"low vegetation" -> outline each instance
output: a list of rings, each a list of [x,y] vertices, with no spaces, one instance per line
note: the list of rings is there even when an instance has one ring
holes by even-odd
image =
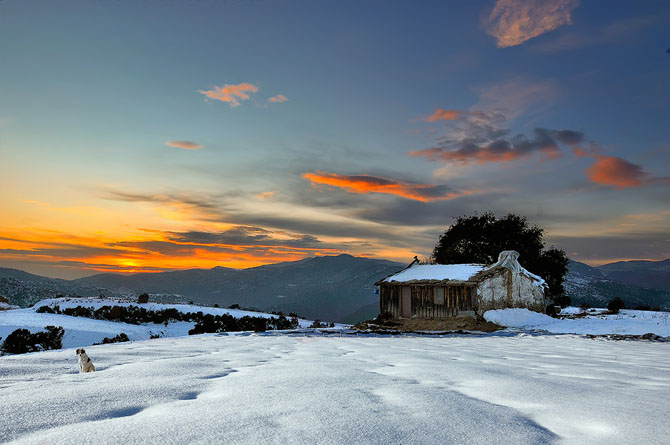
[[[125,342],[129,342],[130,340],[128,336],[124,333],[122,332],[114,337],[108,338],[110,337],[105,337],[102,341],[101,343],[94,343],[94,345],[105,344],[116,343]]]
[[[616,297],[609,302],[607,308],[610,312],[614,314],[618,314],[620,310],[625,308],[625,305],[621,298],[617,297]]]
[[[3,354],[19,354],[54,349],[61,349],[64,330],[62,327],[50,326],[46,326],[44,331],[33,333],[26,329],[17,329],[7,336],[1,347]]]
[[[184,313],[172,308],[155,311],[136,306],[112,306],[108,305],[97,308],[80,306],[64,308],[57,306],[42,306],[37,309],[37,313],[49,313],[88,318],[139,325],[145,323],[164,324],[166,327],[169,322],[184,321],[197,323],[189,334],[244,331],[258,330],[257,326],[261,324],[267,329],[274,330],[294,329],[298,327],[298,317],[287,318],[283,315],[270,318],[245,316],[240,318],[236,318],[229,314],[216,315],[205,314],[201,311]]]

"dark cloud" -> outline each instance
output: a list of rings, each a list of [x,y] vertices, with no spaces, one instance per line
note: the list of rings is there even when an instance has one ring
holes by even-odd
[[[239,245],[274,246],[281,246],[309,248],[314,248],[322,245],[321,241],[316,237],[312,235],[298,234],[288,234],[284,232],[273,232],[259,227],[245,226],[240,226],[224,231],[215,233],[198,231],[180,232],[167,232],[165,235],[172,241],[183,243],[206,244]],[[277,234],[282,238],[276,238]]]
[[[480,164],[492,162],[507,162],[528,157],[539,152],[546,159],[558,157],[562,153],[560,145],[567,145],[571,147],[576,147],[584,141],[584,134],[578,131],[566,130],[553,130],[542,128],[535,128],[532,137],[519,134],[509,137],[500,137],[507,135],[510,131],[492,126],[476,124],[475,128],[468,132],[468,136],[458,140],[448,139],[441,140],[437,147],[411,151],[410,156],[421,156],[433,161],[440,161],[448,163],[468,164],[475,163]]]

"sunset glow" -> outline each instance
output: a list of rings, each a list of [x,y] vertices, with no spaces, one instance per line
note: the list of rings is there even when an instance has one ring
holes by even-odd
[[[670,182],[668,56],[665,52],[670,6],[649,2],[613,2],[606,5],[575,0],[485,0],[473,2],[286,2],[275,8],[264,2],[41,2],[0,0],[0,91],[0,265],[50,276],[72,278],[103,272],[129,273],[217,267],[244,268],[313,256],[346,254],[408,262],[416,255],[428,257],[438,237],[458,216],[491,211],[497,214],[520,213],[546,230],[546,241],[566,250],[571,257],[594,265],[624,259],[662,259],[670,257],[670,215],[667,210]]]

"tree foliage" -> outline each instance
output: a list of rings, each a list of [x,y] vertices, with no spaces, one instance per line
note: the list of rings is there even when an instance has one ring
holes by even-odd
[[[568,259],[564,251],[553,246],[545,250],[544,230],[535,225],[530,225],[525,217],[511,213],[499,218],[490,211],[480,215],[458,217],[454,223],[441,235],[433,251],[432,260],[439,264],[455,264],[468,263],[491,264],[497,261],[499,253],[504,250],[514,250],[520,253],[519,262],[526,269],[542,277],[547,283],[550,295],[558,301],[562,299],[564,294],[563,279],[567,271]]]

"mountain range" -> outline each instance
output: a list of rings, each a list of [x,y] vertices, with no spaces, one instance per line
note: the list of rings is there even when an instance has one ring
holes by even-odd
[[[174,302],[192,301],[200,304],[227,307],[236,303],[243,307],[269,311],[295,312],[307,318],[342,322],[353,322],[373,317],[378,313],[378,296],[375,292],[374,282],[403,268],[406,264],[383,260],[340,255],[316,257],[244,269],[233,269],[221,267],[154,273],[126,274],[104,273],[74,280],[66,280],[43,277],[18,270],[0,268],[0,293],[13,304],[26,307],[42,299],[63,295],[122,297],[135,297],[141,293],[149,293],[153,301]],[[647,304],[653,307],[670,308],[670,259],[661,261],[633,261],[612,263],[597,268],[571,260],[565,283],[566,292],[572,299],[573,306],[583,303],[601,307],[614,297],[621,297],[629,308]]]

